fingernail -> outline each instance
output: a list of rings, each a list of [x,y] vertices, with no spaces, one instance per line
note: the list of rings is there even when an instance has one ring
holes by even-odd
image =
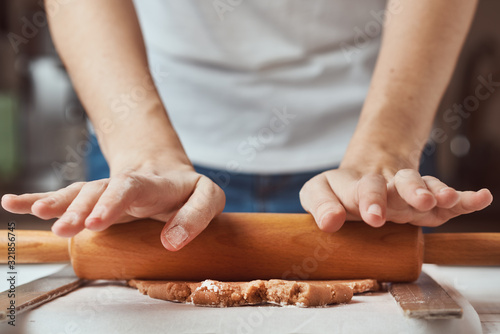
[[[428,190],[421,188],[420,188],[416,190],[416,195],[419,196],[425,194],[431,194]]]
[[[174,248],[179,249],[187,239],[189,236],[185,228],[180,225],[175,225],[167,230],[164,234],[164,235],[166,239]]]
[[[382,217],[382,208],[377,204],[374,204],[370,205],[367,211],[369,213],[377,216]]]
[[[50,197],[50,198],[43,199],[39,201],[39,202],[44,204],[48,206],[52,206],[56,204],[56,202],[55,198]]]
[[[103,230],[102,221],[98,218],[87,217],[87,218],[85,221],[85,226],[88,230],[96,232],[101,231]]]

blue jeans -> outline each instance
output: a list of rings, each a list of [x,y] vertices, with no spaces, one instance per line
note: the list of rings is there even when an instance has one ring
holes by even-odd
[[[223,189],[226,195],[226,201],[225,212],[266,212],[289,213],[301,213],[305,212],[300,203],[299,196],[299,192],[305,182],[324,170],[320,170],[302,173],[262,175],[256,174],[230,173],[226,171],[212,169],[200,166],[195,166],[196,171],[201,174],[205,175],[211,179]],[[109,177],[109,168],[100,150],[95,137],[91,140],[92,148],[91,152],[87,158],[87,180],[95,180]],[[427,164],[425,160],[420,169],[422,175],[432,175],[433,170],[432,165],[433,160],[427,158]]]
[[[301,213],[305,212],[300,203],[299,196],[299,192],[305,182],[324,170],[320,170],[302,173],[286,174],[275,174],[269,175],[234,173],[194,165],[196,171],[210,178],[224,190],[226,197],[226,201],[225,212],[265,212],[288,213]],[[87,166],[87,180],[95,180],[109,177],[109,168],[100,150],[96,139],[93,136],[91,140],[92,149],[86,160]]]
[[[263,212],[286,213],[303,213],[305,212],[300,203],[299,196],[299,192],[304,183],[322,171],[288,174],[274,174],[270,175],[250,174],[234,173],[195,166],[196,171],[210,178],[224,190],[226,197],[226,201],[225,212]]]

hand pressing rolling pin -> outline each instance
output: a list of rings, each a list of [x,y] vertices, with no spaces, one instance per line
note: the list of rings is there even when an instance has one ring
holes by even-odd
[[[102,231],[111,225],[147,217],[166,222],[160,239],[167,250],[179,250],[192,240],[222,211],[311,212],[321,230],[332,232],[339,230],[346,220],[362,220],[375,228],[388,221],[424,226],[437,226],[456,216],[483,209],[491,203],[493,195],[487,190],[458,192],[432,176],[421,176],[418,171],[421,152],[429,134],[438,104],[449,81],[474,13],[476,1],[450,3],[444,0],[390,1],[386,5],[369,0],[363,2],[364,10],[348,1],[269,4],[262,0],[246,2],[230,10],[214,7],[211,2],[169,1],[151,3],[127,0],[87,0],[58,5],[58,12],[48,16],[53,39],[91,121],[101,149],[110,169],[109,177],[75,184],[54,192],[3,196],[1,205],[10,212],[35,215],[44,219],[59,217],[51,229],[59,236],[71,237],[84,229]],[[364,28],[379,23],[370,12],[385,16],[383,39],[379,48],[380,34],[366,33],[366,44],[358,45],[355,27]]]

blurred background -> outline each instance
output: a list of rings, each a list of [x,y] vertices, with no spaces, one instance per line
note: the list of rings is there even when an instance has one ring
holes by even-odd
[[[85,178],[85,158],[89,150],[85,113],[72,88],[70,80],[53,47],[47,25],[46,14],[41,0],[1,0],[0,8],[0,196],[6,193],[43,192],[58,189]],[[500,231],[500,178],[496,173],[500,168],[500,86],[494,84],[500,81],[500,2],[493,0],[481,0],[473,24],[450,85],[440,106],[434,129],[422,158],[427,165],[433,165],[433,173],[451,186],[461,190],[487,187],[493,192],[494,203],[484,211],[461,217],[436,229],[436,231]],[[47,222],[28,215],[12,215],[0,209],[1,228],[6,228],[9,220],[16,220],[18,228],[35,229],[50,229],[51,221]]]

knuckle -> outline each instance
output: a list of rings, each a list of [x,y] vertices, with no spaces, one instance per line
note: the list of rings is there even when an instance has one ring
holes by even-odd
[[[322,174],[317,175],[305,182],[299,192],[299,199],[303,202],[307,200],[310,195],[316,193],[312,190],[322,183],[327,184],[329,188],[328,180],[327,180],[325,172],[321,173]]]
[[[83,192],[91,194],[94,193],[98,193],[102,191],[104,189],[105,185],[103,182],[93,181],[95,182],[90,182],[84,185],[81,190]]]
[[[198,214],[203,215],[205,214],[207,210],[210,211],[211,211],[211,206],[207,206],[204,202],[204,201],[193,199],[190,202],[185,204],[185,206],[192,210],[197,212]]]
[[[385,192],[387,188],[387,184],[385,180],[382,175],[364,175],[358,182],[358,188],[361,193],[383,193]]]
[[[141,177],[138,175],[132,172],[125,172],[117,177],[123,189],[128,190],[141,187],[144,183]]]
[[[427,175],[423,176],[422,175],[422,180],[426,181],[427,182],[435,182],[437,179],[431,176]]]
[[[76,220],[80,220],[81,219],[83,215],[83,211],[78,209],[78,208],[70,206],[64,213],[63,216],[69,218],[74,221]]]
[[[214,198],[217,200],[213,202],[208,204],[211,217],[213,217],[219,213],[224,209],[226,199],[223,190],[217,187],[215,192],[218,195]]]
[[[199,179],[195,192],[194,196],[191,197],[188,204],[190,208],[198,212],[201,216],[211,218],[218,214],[223,209],[225,202],[225,193],[218,185],[213,182],[207,177],[202,175]]]
[[[92,181],[91,183],[101,186],[105,186],[109,183],[109,179],[100,179],[98,180]]]
[[[86,183],[87,182],[80,181],[78,182],[73,183],[65,188],[66,189],[70,190],[81,189]]]
[[[396,177],[402,179],[409,179],[413,178],[418,174],[415,170],[411,169],[401,169],[396,173]]]
[[[96,184],[88,183],[87,183],[82,186],[81,191],[84,192],[82,191],[88,192],[94,189],[95,189]]]
[[[104,179],[106,180],[100,180],[96,181],[97,183],[97,187],[99,192],[101,192],[107,187],[109,183],[109,179]]]
[[[201,176],[199,182],[203,185],[201,188],[202,192],[207,199],[210,199],[219,197],[223,194],[223,190],[216,184],[207,177],[205,176]]]
[[[216,198],[223,199],[225,203],[225,192],[218,186],[214,184],[215,191],[214,192],[216,196]]]
[[[404,174],[414,175],[416,172],[417,174],[416,170],[415,170],[411,168],[403,168],[405,169],[401,169],[400,172]]]
[[[157,184],[160,188],[163,193],[168,193],[172,191],[172,189],[178,189],[178,187],[171,179],[167,178],[161,178]]]
[[[310,181],[306,182],[300,190],[299,193],[299,197],[301,201],[305,201],[304,200],[308,193],[308,187],[309,189],[308,182]]]
[[[65,191],[64,190],[66,189],[62,189],[57,191],[50,197],[54,198],[54,199],[56,203],[64,202],[69,199],[69,194]]]
[[[340,204],[336,203],[330,199],[321,199],[316,203],[314,207],[316,212],[333,212],[337,214],[342,214],[344,211],[343,207]]]
[[[81,190],[87,190],[91,189],[95,187],[97,183],[93,182],[88,182],[82,185]]]
[[[185,204],[187,208],[188,208],[192,211],[194,211],[199,218],[200,221],[204,221],[209,220],[215,216],[217,212],[215,211],[217,211],[213,204],[211,203],[207,203],[203,201],[198,199],[199,200],[192,200],[188,203]]]
[[[371,172],[364,175],[360,178],[366,181],[378,181],[383,179],[383,177],[382,175],[378,173]]]
[[[384,204],[386,201],[386,195],[385,197],[382,193],[374,191],[370,191],[365,193],[360,196],[360,201],[363,201],[376,202],[379,204]]]

